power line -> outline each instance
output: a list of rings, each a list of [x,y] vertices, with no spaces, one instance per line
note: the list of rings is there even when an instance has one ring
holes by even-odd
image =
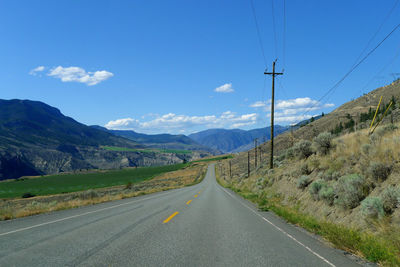
[[[271,6],[272,16],[273,28],[274,38],[275,54],[275,58],[277,58],[277,53],[278,55],[277,48],[278,50],[277,43],[276,26],[275,22],[274,5],[274,0],[271,0]]]
[[[268,65],[267,64],[265,55],[264,48],[260,32],[257,18],[256,13],[254,6],[253,0],[250,0],[252,11],[256,27],[259,43],[261,50],[264,62],[264,66]]]
[[[353,67],[365,52],[368,48],[371,43],[375,38],[382,28],[383,26],[386,22],[395,9],[399,2],[399,0],[397,0],[393,6],[380,25],[377,30],[369,40],[364,48],[353,64]]]
[[[356,64],[350,68],[350,69],[339,81],[335,83],[335,85],[330,88],[316,103],[305,111],[302,115],[302,116],[309,112],[312,108],[316,107],[320,102],[323,99],[337,88],[351,73],[369,57],[377,48],[381,46],[381,44],[393,34],[400,26],[398,23],[390,33],[386,35],[384,39],[382,40],[369,52]]]
[[[283,3],[283,68],[287,67],[286,66],[285,64],[286,58],[286,0],[284,0]]]

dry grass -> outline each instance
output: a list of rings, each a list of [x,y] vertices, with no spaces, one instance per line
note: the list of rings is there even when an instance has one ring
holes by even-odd
[[[148,194],[178,188],[195,184],[201,182],[205,175],[207,165],[203,163],[198,163],[177,171],[162,174],[150,180],[133,185],[129,188],[126,186],[121,186],[64,194],[60,195],[37,197],[29,199],[25,199],[3,200],[0,204],[0,220],[6,220],[38,214],[90,205]]]
[[[307,174],[311,181],[322,180],[328,186],[334,189],[340,177],[351,174],[356,174],[364,178],[361,198],[368,197],[380,197],[383,191],[390,186],[400,187],[400,130],[389,124],[383,124],[376,131],[371,137],[365,129],[338,137],[333,140],[333,146],[326,155],[315,154],[306,159],[301,160],[279,156],[275,160],[276,164],[274,170],[269,170],[268,161],[268,155],[264,153],[261,165],[258,159],[258,168],[255,169],[254,153],[250,153],[251,176],[247,178],[247,153],[243,153],[231,160],[232,168],[232,176],[229,175],[229,168],[228,161],[221,162],[216,167],[221,184],[232,188],[254,201],[270,201],[274,197],[277,210],[284,216],[292,217],[304,223],[303,227],[307,228],[307,224],[314,220],[326,226],[327,233],[332,229],[353,229],[363,238],[358,244],[356,240],[346,240],[352,245],[341,247],[349,251],[355,252],[374,261],[381,262],[388,266],[393,265],[386,259],[393,258],[398,262],[400,255],[400,207],[395,208],[392,214],[387,214],[379,219],[368,218],[363,214],[358,202],[355,208],[341,207],[338,203],[334,203],[317,198],[310,193],[308,187],[303,190],[296,187],[297,183],[307,167]],[[390,168],[389,175],[383,179],[375,177],[377,172],[371,172],[372,167],[379,165]],[[385,246],[395,254],[391,256],[385,253]],[[375,248],[383,253],[379,255],[374,254],[374,246],[379,246]],[[396,126],[400,129],[400,123]]]

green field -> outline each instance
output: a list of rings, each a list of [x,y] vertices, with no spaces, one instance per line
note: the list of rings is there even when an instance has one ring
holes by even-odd
[[[110,146],[102,146],[103,149],[113,151],[132,152],[152,153],[166,153],[185,154],[191,154],[192,152],[193,151],[185,150],[167,149],[136,149],[120,147]]]
[[[96,171],[92,173],[66,174],[52,175],[34,178],[0,182],[0,198],[7,198],[20,197],[25,193],[30,193],[36,195],[44,195],[57,194],[67,192],[73,192],[96,188],[100,188],[127,184],[128,182],[137,183],[152,178],[157,175],[167,172],[174,171],[183,168],[189,164],[178,164],[174,165],[171,165],[155,167],[141,167],[136,169],[130,168],[119,170]]]

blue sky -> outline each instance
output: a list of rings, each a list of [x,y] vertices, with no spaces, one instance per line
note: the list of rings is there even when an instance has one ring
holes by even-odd
[[[265,65],[258,38],[250,0],[154,1],[2,1],[0,7],[0,99],[29,99],[42,101],[58,108],[66,115],[88,125],[98,124],[116,129],[130,129],[146,133],[189,133],[215,127],[251,129],[269,125],[269,105],[271,78],[263,75]],[[344,81],[334,93],[320,103],[316,101],[349,70],[381,24],[386,21],[368,47],[368,51],[399,23],[400,4],[396,6],[389,18],[384,20],[398,0],[372,1],[320,1],[286,0],[286,46],[283,50],[283,0],[253,0],[269,71],[274,59],[278,57],[277,70],[284,68],[285,74],[277,78],[276,94],[277,106],[277,124],[287,125],[308,116],[330,111],[344,103],[373,89],[393,81],[393,73],[400,73],[400,31],[396,32]],[[277,38],[275,47],[272,14],[273,3]],[[304,114],[311,105],[314,109]]]

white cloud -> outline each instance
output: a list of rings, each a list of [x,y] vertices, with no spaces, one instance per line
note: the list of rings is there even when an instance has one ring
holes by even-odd
[[[258,101],[254,103],[249,106],[255,108],[265,107],[266,105],[266,103],[262,101]]]
[[[215,89],[214,91],[216,92],[223,93],[229,93],[234,92],[234,89],[232,87],[232,83],[227,83],[223,85],[216,88]]]
[[[47,75],[53,77],[61,79],[62,82],[77,82],[84,83],[90,86],[95,85],[112,77],[114,74],[110,72],[104,70],[92,72],[86,72],[83,68],[77,67],[65,67],[59,66],[50,70]]]
[[[322,108],[330,108],[335,106],[331,103],[323,104],[316,100],[314,100],[309,97],[305,97],[303,98],[299,98],[283,100],[277,100],[275,104],[275,121],[278,123],[296,123],[303,120],[313,117],[303,113],[308,112],[324,109]],[[250,105],[250,107],[258,109],[262,109],[264,112],[268,113],[267,116],[270,116],[271,100],[266,101],[258,101]]]
[[[131,118],[119,119],[108,122],[105,126],[106,128],[111,129],[127,130],[128,129],[140,132],[149,133],[159,133],[163,132],[172,133],[189,133],[207,128],[233,128],[249,126],[256,124],[258,116],[256,113],[237,115],[235,112],[227,111],[218,116],[214,115],[197,116],[179,115],[172,113],[162,115],[147,121],[141,121]]]
[[[31,75],[36,76],[38,72],[41,72],[45,70],[45,66],[39,66],[33,69],[28,73]]]

